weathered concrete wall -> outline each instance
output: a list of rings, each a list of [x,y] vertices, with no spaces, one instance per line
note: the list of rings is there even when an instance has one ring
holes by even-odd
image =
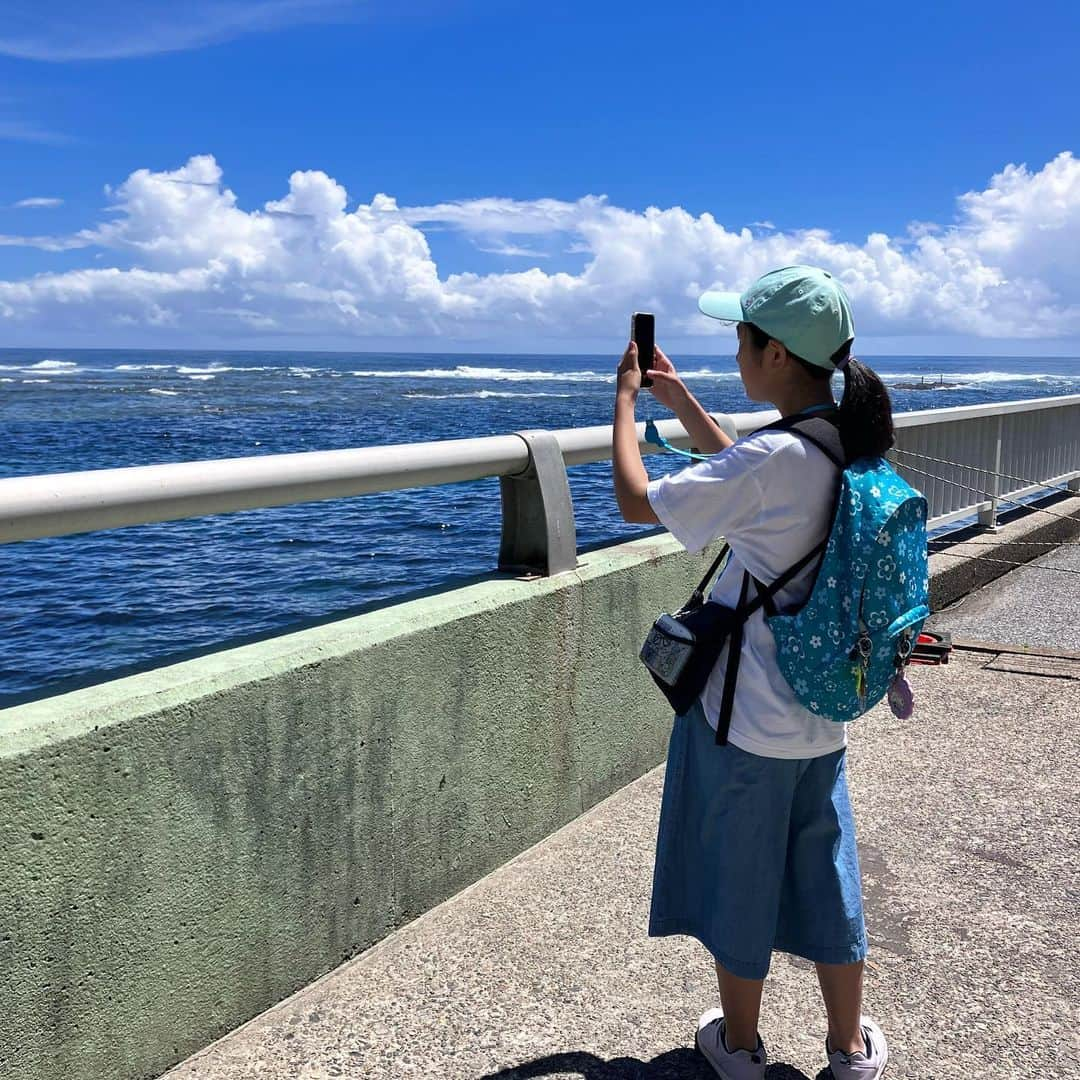
[[[1001,525],[996,532],[972,529],[971,542],[951,542],[946,553],[930,555],[930,608],[937,611],[1013,570],[1015,565],[1031,561],[1054,550],[1057,545],[1074,542],[1080,534],[1080,497],[1069,496],[1046,505],[1047,512],[1021,514]]]
[[[532,581],[496,576],[320,626],[0,712],[0,1073],[24,1080],[98,1080],[154,1076],[502,864],[663,760],[671,715],[635,655],[653,617],[683,600],[708,565],[708,555],[688,557],[667,533],[582,555],[577,572]]]

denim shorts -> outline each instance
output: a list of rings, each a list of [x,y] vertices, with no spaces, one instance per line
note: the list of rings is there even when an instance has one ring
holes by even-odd
[[[732,745],[719,746],[698,701],[687,714],[676,716],[670,740],[657,840],[648,936],[683,934],[697,938],[726,970],[745,979],[765,978],[773,949],[794,954],[816,962],[848,964],[863,959],[867,950],[855,832],[847,790],[844,749],[813,759],[777,759],[751,754]]]

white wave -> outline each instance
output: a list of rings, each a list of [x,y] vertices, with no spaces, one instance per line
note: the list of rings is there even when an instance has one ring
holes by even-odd
[[[462,365],[452,369],[437,368],[387,371],[355,370],[349,373],[355,376],[381,378],[469,379],[489,381],[550,381],[575,382],[614,381],[615,374],[607,375],[591,371],[573,372],[526,371],[516,369],[477,367]]]
[[[408,393],[402,396],[412,399],[449,399],[472,398],[570,398],[577,395],[542,392],[505,392],[482,390],[471,392],[440,394]]]
[[[286,394],[295,395],[301,392],[297,390],[286,390],[280,391],[281,394]]]
[[[691,371],[676,370],[680,378],[695,378],[719,380],[735,380],[739,379],[739,373],[736,371],[727,371],[715,372],[708,368]]]
[[[49,383],[52,381],[49,379],[22,379],[21,382],[25,384],[38,383]]]
[[[172,396],[176,396],[181,392],[177,391],[164,389],[153,388],[148,391],[151,394]]]
[[[22,370],[29,371],[48,371],[59,374],[73,373],[77,371],[81,370],[75,362],[71,362],[51,359],[47,359],[31,365],[23,367]]]
[[[196,374],[194,375],[189,375],[188,378],[193,381],[203,381],[217,378],[215,374]]]
[[[925,379],[927,383],[935,383],[942,377],[945,382],[958,381],[974,384],[982,383],[987,384],[1007,382],[1076,382],[1080,376],[1067,374],[1002,372],[998,371],[974,372],[950,372],[945,369],[932,373],[925,372],[911,373],[899,373],[876,371],[880,378],[887,383],[897,380],[914,381]]]
[[[266,371],[281,370],[272,366],[229,366],[217,364],[212,364],[208,366],[203,367],[189,366],[181,366],[176,369],[178,374],[218,373],[227,372]]]
[[[111,370],[120,371],[162,370],[168,369],[174,366],[170,364],[128,364],[124,365],[118,365]]]
[[[543,370],[523,370],[498,367],[481,367],[460,365],[452,369],[443,368],[409,369],[380,371],[376,370],[352,370],[349,374],[360,377],[383,378],[432,379],[454,379],[496,381],[516,381],[574,383],[594,382],[599,383],[613,383],[617,377],[614,370],[608,373],[591,370],[559,372]],[[736,380],[740,377],[735,370],[715,371],[706,367],[679,371],[680,377],[687,378],[722,380]]]

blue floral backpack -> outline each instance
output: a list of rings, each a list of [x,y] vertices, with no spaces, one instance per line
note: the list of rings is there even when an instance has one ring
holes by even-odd
[[[927,501],[880,457],[866,457],[846,464],[838,430],[829,420],[819,417],[767,425],[789,430],[817,446],[842,469],[829,535],[813,552],[824,551],[809,598],[795,613],[779,613],[768,588],[752,578],[776,642],[779,667],[801,704],[816,715],[835,721],[853,721],[887,695],[894,713],[904,718],[912,712],[912,697],[902,672],[928,614]]]

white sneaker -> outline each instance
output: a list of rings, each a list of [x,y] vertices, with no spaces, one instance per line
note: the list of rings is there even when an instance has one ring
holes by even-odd
[[[766,1067],[766,1052],[759,1035],[757,1049],[753,1052],[741,1049],[729,1052],[724,1041],[725,1025],[722,1009],[714,1007],[700,1017],[695,1042],[698,1049],[716,1072],[724,1080],[764,1080]]]
[[[830,1052],[827,1038],[826,1043],[827,1057],[834,1080],[878,1080],[883,1074],[888,1061],[888,1047],[883,1033],[878,1025],[866,1016],[860,1018],[861,1029],[866,1045],[867,1053],[857,1051],[850,1055],[839,1050]]]

